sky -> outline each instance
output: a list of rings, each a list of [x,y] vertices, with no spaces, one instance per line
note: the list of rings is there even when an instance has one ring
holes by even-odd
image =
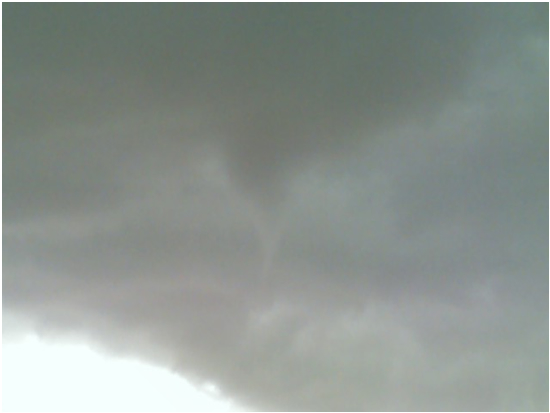
[[[44,385],[57,372],[31,355],[38,344],[60,370],[77,362],[109,365],[106,370],[90,369],[82,384],[90,390],[124,363],[140,363],[141,388],[162,389],[170,400],[180,382],[182,395],[216,388],[212,397],[223,408],[262,411],[523,411],[548,410],[548,4],[221,4],[10,4],[3,5],[3,393],[40,392],[40,383],[28,383],[7,370],[29,376],[39,371]],[[184,409],[176,395],[173,404],[151,406],[151,412]],[[84,396],[76,411],[102,409]],[[131,385],[131,366],[120,377]]]
[[[108,354],[99,352],[84,343],[70,343],[52,340],[46,340],[35,335],[16,338],[12,337],[4,341],[2,352],[3,357],[2,374],[2,412],[72,412],[76,411],[97,412],[151,412],[155,411],[170,412],[192,411],[201,412],[221,411],[225,412],[242,411],[242,407],[237,407],[220,397],[218,390],[212,386],[205,386],[201,388],[174,373],[133,358],[116,357]]]

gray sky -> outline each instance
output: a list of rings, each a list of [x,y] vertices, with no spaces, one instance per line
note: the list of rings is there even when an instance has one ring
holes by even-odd
[[[234,401],[258,410],[548,410],[548,4],[276,4],[64,4],[8,4],[3,7],[3,310],[25,318],[40,335],[86,337],[98,346],[158,363],[194,380],[211,382]]]

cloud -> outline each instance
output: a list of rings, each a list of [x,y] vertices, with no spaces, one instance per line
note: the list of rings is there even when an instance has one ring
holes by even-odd
[[[548,408],[548,298],[546,213],[548,209],[548,27],[538,16],[547,12],[547,5],[12,5],[4,8],[4,309],[27,318],[42,334],[80,334],[114,351],[129,352],[170,366],[188,377],[215,383],[224,393],[253,408],[276,410],[532,410]]]

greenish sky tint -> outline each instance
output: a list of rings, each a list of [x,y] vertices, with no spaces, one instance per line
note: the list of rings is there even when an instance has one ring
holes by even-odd
[[[461,410],[548,410],[548,4],[115,4],[5,4],[3,10],[3,310],[28,320],[33,331],[56,337],[84,337],[98,346],[175,369],[184,377],[213,383],[235,403],[260,410]]]

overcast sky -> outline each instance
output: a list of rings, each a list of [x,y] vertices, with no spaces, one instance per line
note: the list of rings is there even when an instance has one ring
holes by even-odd
[[[211,383],[233,402],[255,410],[548,410],[548,4],[131,4],[62,4],[5,4],[3,12],[3,311],[26,320],[28,330],[45,337],[86,339],[92,346],[173,369],[195,383]]]

